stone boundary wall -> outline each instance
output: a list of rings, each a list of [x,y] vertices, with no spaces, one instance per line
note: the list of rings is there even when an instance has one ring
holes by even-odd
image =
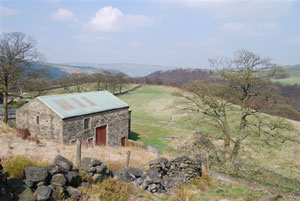
[[[109,177],[127,182],[131,182],[134,185],[152,193],[164,193],[181,183],[185,183],[194,178],[201,176],[201,161],[184,156],[169,161],[165,158],[159,158],[155,160],[149,161],[149,170],[146,172],[137,168],[130,168],[114,170],[109,170],[106,165],[97,159],[89,158],[83,158],[80,169],[73,169],[73,163],[59,154],[55,159],[53,164],[43,168],[33,166],[25,167],[24,172],[25,177],[21,179],[13,178],[8,178],[8,173],[3,171],[3,168],[0,164],[0,200],[11,201],[15,200],[22,201],[40,201],[57,200],[62,198],[66,199],[71,197],[77,201],[81,196],[81,191],[76,187],[85,186],[99,182]]]

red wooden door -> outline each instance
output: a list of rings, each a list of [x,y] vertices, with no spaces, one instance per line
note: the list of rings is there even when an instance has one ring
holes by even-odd
[[[126,137],[122,137],[124,138],[121,138],[121,146],[126,146]]]
[[[96,145],[105,146],[106,146],[106,134],[107,134],[106,132],[107,128],[106,130],[106,126],[107,125],[96,128]]]

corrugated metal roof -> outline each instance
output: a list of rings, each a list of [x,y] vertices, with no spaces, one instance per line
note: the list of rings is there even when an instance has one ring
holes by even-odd
[[[105,111],[122,108],[129,107],[127,104],[112,94],[106,91],[100,91],[96,92],[77,93],[57,95],[45,96],[41,96],[37,98],[45,104],[62,118],[66,118],[83,115],[93,113]]]

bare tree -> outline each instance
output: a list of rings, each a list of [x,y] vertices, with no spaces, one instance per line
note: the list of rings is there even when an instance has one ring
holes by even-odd
[[[24,84],[24,74],[26,70],[30,68],[32,62],[40,58],[40,55],[36,49],[36,42],[31,38],[22,33],[18,32],[11,33],[7,33],[1,34],[0,39],[0,90],[3,94],[3,121],[6,122],[8,121],[8,115],[7,111],[8,105],[8,96],[14,92],[18,90],[18,88]]]
[[[232,161],[236,159],[245,139],[252,135],[256,135],[263,142],[271,146],[275,146],[278,142],[293,141],[292,137],[282,131],[289,131],[294,127],[285,120],[280,118],[276,118],[272,121],[265,121],[261,113],[265,110],[280,104],[279,97],[273,92],[277,89],[271,84],[270,80],[283,72],[282,69],[270,63],[270,59],[261,57],[249,51],[243,50],[236,52],[234,58],[230,60],[226,59],[220,59],[210,60],[211,65],[217,69],[219,80],[217,83],[213,83],[201,81],[195,81],[185,86],[185,89],[192,93],[184,95],[184,100],[181,106],[183,110],[199,114],[200,120],[215,127],[221,131],[221,138],[224,142],[224,161],[228,160]],[[229,115],[238,110],[238,114],[234,113],[237,120],[235,123],[228,120]],[[256,107],[258,103],[266,104],[264,108],[260,107]],[[238,107],[232,104],[240,105]]]
[[[83,91],[84,83],[85,85],[88,81],[87,79],[88,75],[81,73],[74,73],[70,75],[69,76],[70,82],[73,83],[71,84],[76,86],[76,88],[77,92],[81,92]]]
[[[95,73],[93,76],[95,84],[96,84],[97,91],[100,91],[101,89],[101,84],[104,82],[105,78],[103,74],[101,73]]]

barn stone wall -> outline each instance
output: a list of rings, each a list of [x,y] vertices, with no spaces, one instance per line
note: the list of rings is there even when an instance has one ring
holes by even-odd
[[[16,115],[16,120],[17,128],[24,129],[28,129],[31,133],[44,136],[45,138],[54,139],[59,140],[57,141],[62,141],[62,119],[55,113],[43,103],[39,100],[37,99],[32,100],[32,101],[25,105],[21,108],[17,110]],[[39,123],[37,123],[37,117],[39,117]]]
[[[128,138],[129,130],[129,124],[130,114],[128,108],[123,108],[121,109],[112,110],[99,113],[92,114],[81,116],[65,119],[63,122],[63,143],[69,143],[77,139],[77,138],[85,141],[90,138],[94,138],[93,139],[95,143],[96,137],[96,128],[102,126],[107,125],[107,146],[121,146],[121,138],[124,137]],[[89,129],[83,130],[84,119],[90,118],[90,125]]]

